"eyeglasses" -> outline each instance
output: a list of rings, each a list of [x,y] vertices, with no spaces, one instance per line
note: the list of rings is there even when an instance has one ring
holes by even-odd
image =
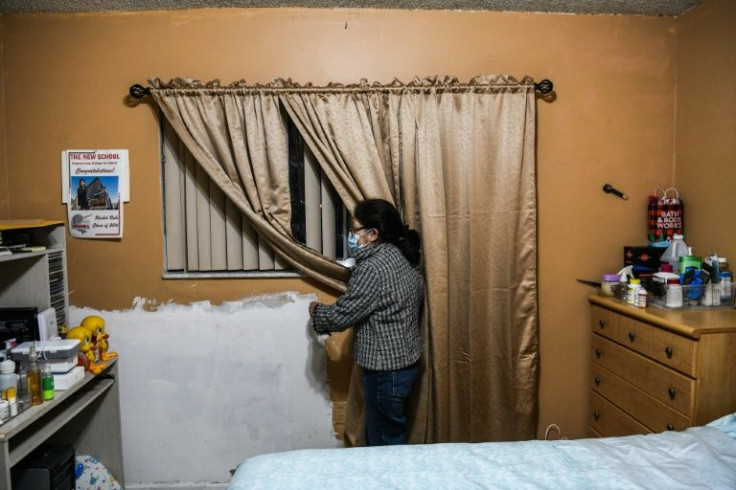
[[[356,227],[358,228],[353,227],[352,229],[351,227],[351,231],[355,234],[360,231],[366,229],[366,227]]]

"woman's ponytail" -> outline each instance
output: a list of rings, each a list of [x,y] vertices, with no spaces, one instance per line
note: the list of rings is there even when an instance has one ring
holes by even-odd
[[[379,241],[390,243],[398,247],[408,262],[414,266],[419,264],[421,257],[421,242],[419,233],[403,224],[400,215],[394,206],[387,201],[380,199],[368,199],[357,204],[354,213],[355,218],[365,227],[376,229],[379,234]]]

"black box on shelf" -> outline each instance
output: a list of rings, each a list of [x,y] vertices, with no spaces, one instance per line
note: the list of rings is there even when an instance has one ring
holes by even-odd
[[[54,445],[48,444],[39,447],[15,466],[12,471],[12,489],[17,490],[75,490],[75,449],[69,445]]]
[[[633,273],[636,278],[642,275],[649,275],[658,271],[660,267],[661,263],[660,259],[666,248],[662,248],[649,246],[624,246],[624,266],[633,266]]]

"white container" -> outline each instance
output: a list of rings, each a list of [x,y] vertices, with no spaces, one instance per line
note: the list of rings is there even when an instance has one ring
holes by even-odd
[[[66,390],[70,388],[75,384],[83,379],[85,375],[84,367],[78,366],[68,372],[63,374],[54,374],[54,386],[55,390]]]
[[[12,395],[14,396],[8,398],[9,412],[10,417],[12,417],[18,414],[18,406],[17,401],[15,395]]]
[[[732,275],[730,271],[721,271],[719,287],[720,299],[721,304],[731,305],[731,297]]]
[[[668,282],[665,303],[666,306],[670,308],[679,308],[683,306],[683,295],[682,288],[677,279],[669,279]]]
[[[0,393],[4,393],[7,388],[12,387],[17,391],[18,387],[18,376],[15,372],[15,362],[9,359],[0,362]]]
[[[620,282],[620,275],[616,274],[605,274],[602,276],[601,289],[601,294],[607,296],[614,296],[614,289]]]
[[[668,263],[673,266],[673,271],[679,271],[680,265],[679,257],[689,255],[689,250],[684,240],[684,236],[680,234],[674,234],[672,241],[660,258],[660,261]]]

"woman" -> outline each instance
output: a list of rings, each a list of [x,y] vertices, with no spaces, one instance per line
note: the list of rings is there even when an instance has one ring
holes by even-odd
[[[423,280],[416,267],[420,260],[419,234],[403,225],[399,213],[391,203],[380,199],[370,199],[358,203],[353,214],[352,228],[348,240],[348,246],[356,261],[346,292],[331,306],[312,301],[309,308],[313,327],[319,334],[346,330],[349,326],[354,328],[353,353],[356,363],[362,367],[365,396],[366,439],[367,445],[403,444],[408,436],[407,400],[418,374],[422,345],[420,330],[420,319],[423,297]]]

